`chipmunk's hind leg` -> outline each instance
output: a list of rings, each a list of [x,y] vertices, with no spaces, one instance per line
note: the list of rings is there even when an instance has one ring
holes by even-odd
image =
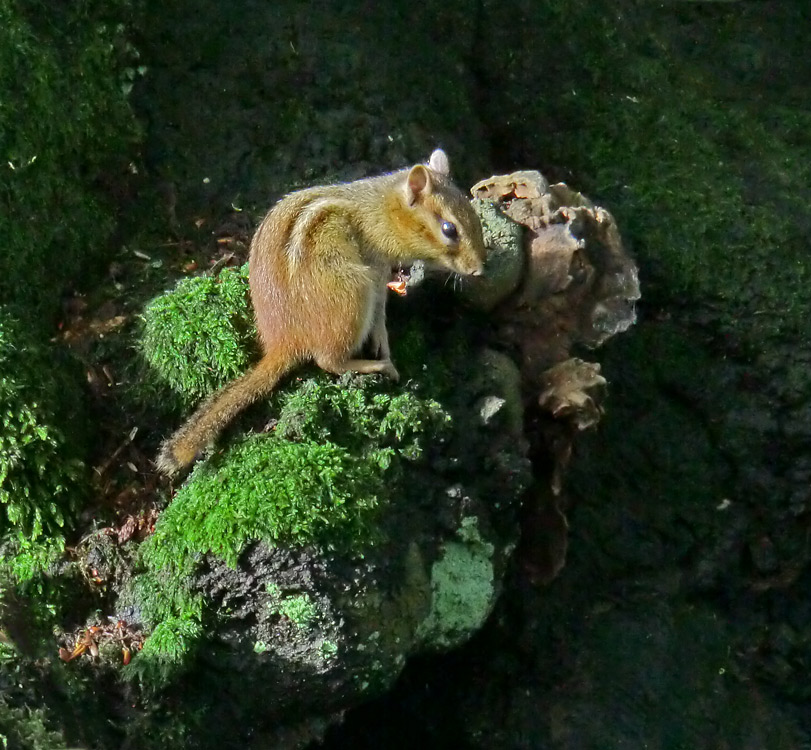
[[[375,373],[380,373],[385,375],[395,382],[399,381],[399,374],[393,363],[389,360],[347,359],[340,361],[330,358],[316,358],[317,365],[326,371],[337,374],[342,374],[346,372],[357,372],[366,374]]]
[[[341,268],[340,283],[344,292],[341,296],[343,303],[339,309],[324,309],[319,316],[321,334],[318,338],[318,346],[311,353],[317,365],[326,371],[338,374],[350,371],[365,373],[382,373],[397,382],[399,375],[388,354],[387,337],[380,359],[363,359],[354,357],[371,331],[382,323],[385,332],[385,319],[379,323],[375,319],[379,313],[378,296],[375,292],[375,279],[370,279],[366,268]]]
[[[333,310],[329,317],[322,318],[325,322],[320,339],[318,348],[311,353],[318,366],[331,373],[340,374],[345,372],[374,373],[382,373],[395,381],[399,380],[399,374],[390,359],[387,348],[380,359],[366,359],[353,357],[376,324],[373,318],[377,313],[375,296],[368,280],[364,278],[357,278],[358,289],[355,293],[344,295],[345,302],[339,311]],[[347,278],[343,283],[351,283]]]
[[[319,367],[329,372],[340,374],[349,371],[364,373],[382,373],[395,380],[400,377],[390,359],[387,335],[385,329],[385,278],[388,272],[388,264],[370,264],[361,257],[356,227],[347,218],[345,206],[326,202],[311,220],[316,229],[309,238],[314,247],[301,251],[305,258],[317,257],[318,262],[303,266],[301,271],[310,277],[297,309],[302,316],[302,338],[307,342],[309,354]],[[381,358],[377,360],[354,358],[363,343],[371,336]]]

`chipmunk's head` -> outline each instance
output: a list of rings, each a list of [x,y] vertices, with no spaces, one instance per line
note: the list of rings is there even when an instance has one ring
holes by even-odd
[[[408,171],[404,187],[406,204],[415,230],[413,234],[415,240],[414,257],[442,266],[462,275],[482,275],[486,253],[480,222],[468,199],[450,180],[450,169],[447,155],[440,149],[436,149],[431,155],[427,165],[417,164]]]

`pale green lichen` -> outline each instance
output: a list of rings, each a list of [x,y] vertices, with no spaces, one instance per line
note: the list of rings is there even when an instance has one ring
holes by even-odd
[[[478,528],[478,520],[474,515],[463,519],[457,533],[457,538],[445,544],[441,556],[434,564],[431,571],[432,597],[430,612],[417,629],[417,639],[430,647],[449,648],[458,644],[480,628],[492,609],[496,596],[493,560],[494,546],[483,539]]]

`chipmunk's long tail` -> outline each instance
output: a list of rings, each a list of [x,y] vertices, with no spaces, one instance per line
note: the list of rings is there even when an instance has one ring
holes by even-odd
[[[266,355],[252,370],[226,385],[203,402],[182,427],[163,443],[156,461],[158,470],[171,476],[191,464],[202,450],[206,448],[238,413],[273,389],[292,364],[273,355]]]

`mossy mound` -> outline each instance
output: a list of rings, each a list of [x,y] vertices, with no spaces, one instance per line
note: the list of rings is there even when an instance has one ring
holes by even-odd
[[[530,475],[518,419],[489,419],[479,412],[482,399],[508,397],[519,375],[514,366],[508,377],[494,371],[491,360],[478,354],[447,358],[465,326],[438,326],[425,338],[450,344],[435,349],[440,367],[431,386],[411,381],[395,386],[377,376],[311,376],[289,384],[271,400],[273,430],[239,438],[234,435],[242,426],[266,424],[266,407],[250,410],[223,442],[223,448],[198,465],[159,519],[155,532],[140,548],[141,570],[117,604],[117,617],[141,624],[151,634],[126,671],[149,694],[183,706],[184,713],[205,715],[219,726],[251,726],[251,733],[266,733],[268,747],[312,719],[321,726],[330,714],[388,689],[412,654],[450,648],[472,637],[492,610],[517,536],[517,512]],[[404,374],[425,356],[426,376],[434,362],[425,348],[397,362]],[[267,685],[261,693],[244,695],[236,702],[222,699],[245,684]],[[409,325],[409,333],[396,339],[413,343],[423,336]],[[239,728],[231,746],[245,740]],[[520,400],[509,406],[520,412]]]
[[[124,606],[134,607],[153,631],[132,671],[146,683],[168,679],[194,649],[203,631],[204,606],[192,583],[208,559],[235,568],[242,554],[256,542],[270,547],[331,549],[340,554],[359,555],[386,535],[377,522],[407,474],[406,464],[420,461],[429,445],[440,445],[450,432],[451,414],[431,395],[440,393],[436,383],[396,388],[378,376],[343,375],[338,381],[323,373],[293,382],[271,398],[272,431],[247,436],[197,466],[162,515],[154,533],[143,545],[140,556],[144,571],[124,597]],[[172,308],[172,316],[165,319],[164,345],[180,336],[171,327],[179,320],[181,334],[202,323],[186,318],[186,311],[198,312],[201,298],[210,293],[213,279],[183,281],[175,291],[151,304],[148,319],[157,319],[154,310]],[[224,326],[219,335],[208,338],[212,361],[222,360],[241,347],[237,327]],[[409,350],[408,367],[428,359],[424,338],[414,327],[402,338]],[[257,424],[259,410],[252,410],[236,425]],[[180,375],[174,384],[196,387]],[[451,365],[447,363],[436,371],[447,377]],[[241,278],[233,273],[230,281],[244,288]],[[149,344],[152,352],[159,351],[152,338]],[[215,349],[219,342],[227,354]],[[192,341],[207,337],[189,336]]]
[[[77,413],[82,397],[71,377],[70,369],[57,353],[41,345],[4,311],[0,309],[0,535],[15,542],[12,564],[19,576],[26,577],[51,557],[51,552],[61,547],[63,530],[78,508],[84,489],[84,468],[80,460],[82,423]]]
[[[417,394],[417,388],[393,395],[380,378],[345,375],[336,382],[321,374],[277,395],[278,415],[272,434],[254,434],[198,466],[164,512],[153,536],[144,545],[144,561],[157,571],[167,567],[187,574],[201,555],[212,553],[233,567],[249,541],[263,541],[270,545],[314,545],[349,550],[372,540],[375,511],[388,495],[384,474],[389,482],[398,477],[401,461],[421,458],[424,440],[441,441],[451,417],[435,400]]]
[[[368,518],[378,504],[382,486],[377,456],[355,458],[343,447],[333,443],[291,442],[268,435],[253,435],[230,449],[222,461],[209,461],[199,466],[163,514],[155,532],[145,544],[144,554],[147,564],[159,570],[168,566],[187,573],[200,556],[212,553],[233,567],[248,542],[261,540],[271,545],[341,542],[348,538],[368,535]]]
[[[243,372],[250,361],[254,348],[255,333],[248,295],[247,265],[240,269],[225,269],[217,276],[199,276],[181,280],[173,290],[158,297],[148,304],[143,314],[144,330],[140,349],[157,379],[171,388],[188,402],[202,398]]]

